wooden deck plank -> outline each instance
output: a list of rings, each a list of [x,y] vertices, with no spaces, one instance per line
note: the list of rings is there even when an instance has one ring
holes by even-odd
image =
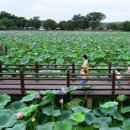
[[[55,89],[61,89],[63,87],[67,88],[66,81],[67,80],[25,80],[25,89],[31,90],[33,89],[38,90]],[[88,85],[90,84],[94,84],[91,90],[87,90],[87,95],[111,95],[111,81],[90,81],[89,80]],[[10,89],[14,88],[17,89],[21,89],[20,82],[19,80],[0,80],[0,89],[3,89],[1,90],[0,91],[0,93],[15,94],[21,94],[21,91],[19,90],[3,90],[4,88],[6,89]],[[115,88],[120,90],[117,90],[115,90],[115,95],[123,94],[126,95],[130,95],[130,90],[124,90],[126,89],[130,89],[130,85],[128,81],[122,81],[122,84],[126,84],[122,86],[123,88],[123,89],[119,89],[119,88],[117,85]],[[75,86],[79,86],[81,85],[81,81],[77,80],[73,81],[74,80],[70,81],[70,85]],[[75,91],[77,92],[73,92],[73,94],[78,95],[86,94],[85,93],[85,91]],[[102,85],[105,84],[107,85]],[[98,89],[100,90],[97,90]]]

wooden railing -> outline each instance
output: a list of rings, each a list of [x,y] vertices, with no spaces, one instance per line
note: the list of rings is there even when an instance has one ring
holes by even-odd
[[[66,65],[58,65],[54,64],[50,65],[51,64],[47,65],[44,65],[40,64],[37,62],[34,63],[36,64],[15,64],[17,65],[11,64],[13,65],[9,64],[3,64],[0,60],[0,73],[5,72],[16,72],[21,70],[22,68],[25,71],[38,73],[42,70],[46,71],[50,70],[48,71],[52,70],[53,72],[53,70],[57,71],[66,72],[68,70],[69,70],[73,73],[75,73],[75,72],[80,70],[81,66],[82,65],[75,65],[74,61],[72,64]],[[128,65],[119,65],[108,63],[110,64],[98,65],[89,65],[90,72],[97,71],[97,72],[104,71],[104,73],[112,74],[110,73],[117,68],[119,68],[123,71],[125,71],[126,70]]]
[[[49,72],[44,73],[42,72],[27,72],[21,69],[20,72],[0,72],[0,92],[7,90],[8,92],[14,90],[13,94],[18,94],[14,92],[18,90],[20,95],[25,95],[27,90],[37,90],[56,89],[61,89],[61,87],[80,86],[81,86],[81,76],[78,72],[72,73],[72,70],[68,70],[65,72],[59,72],[55,73]],[[105,95],[111,95],[114,96],[116,93],[116,91],[122,91],[115,83],[116,79],[115,78],[115,72],[114,70],[111,74],[107,73],[106,74],[102,73],[100,73],[94,74],[90,73],[87,79],[88,81],[87,85],[92,85],[93,87],[89,90],[88,91],[94,92],[96,93],[98,91],[102,93],[101,95],[105,94],[106,90],[107,91],[109,92]],[[130,95],[130,79],[127,74],[122,73],[122,77],[121,81],[122,81],[121,85],[124,87],[123,91],[129,91],[129,93],[126,93],[126,95]],[[90,95],[95,95],[91,93]],[[94,94],[97,95],[99,94]]]

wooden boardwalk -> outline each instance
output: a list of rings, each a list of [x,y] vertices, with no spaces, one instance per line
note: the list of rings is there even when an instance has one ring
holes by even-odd
[[[27,91],[31,90],[35,90],[39,91],[41,90],[45,90],[61,89],[62,87],[66,88],[67,87],[66,82],[66,80],[43,80],[45,79],[38,80],[34,80],[30,79],[32,80],[25,80],[24,83],[25,95]],[[94,96],[108,96],[112,95],[112,81],[96,81],[92,80],[94,81],[88,81],[87,85],[92,85],[92,88],[88,90],[87,91],[87,95]],[[0,93],[4,93],[16,95],[20,95],[22,94],[21,83],[20,85],[20,80],[0,80]],[[123,89],[119,88],[116,84],[115,86],[114,95],[119,95],[123,94],[126,95],[130,95],[130,85],[129,81],[122,81],[123,86],[122,84]],[[70,86],[81,86],[81,81],[79,80],[71,80],[70,82]],[[86,91],[85,91],[78,90],[72,93],[75,95],[82,95],[86,94]]]
[[[38,91],[42,90],[59,89],[74,86],[81,86],[81,80],[82,75],[79,74],[79,69],[80,71],[79,65],[75,65],[74,63],[71,65],[39,65],[36,61],[35,65],[10,65],[2,64],[0,61],[0,93],[5,93],[15,95],[24,95],[30,90],[34,90]],[[129,66],[127,65],[123,65],[117,66],[122,68],[122,71],[121,86],[123,89],[119,88],[116,84],[115,73],[115,66],[111,66],[113,65],[111,64],[107,65],[98,65],[96,69],[95,66],[91,67],[90,71],[91,71],[87,79],[88,81],[87,85],[91,85],[92,87],[91,89],[87,90],[87,95],[94,96],[114,96],[123,94],[124,95],[129,95],[130,97],[130,75],[126,75],[124,72],[126,71],[126,66]],[[86,91],[77,90],[71,94],[78,95],[82,95],[86,94]]]

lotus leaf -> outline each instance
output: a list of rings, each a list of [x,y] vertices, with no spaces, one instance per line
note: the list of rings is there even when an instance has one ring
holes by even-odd
[[[122,102],[128,99],[130,97],[123,95],[119,95],[117,98],[118,101]]]
[[[74,106],[76,107],[70,108],[75,112],[81,112],[86,114],[90,112],[91,110],[90,109],[79,106]]]
[[[130,106],[126,106],[128,107],[124,107],[121,109],[121,113],[125,114],[126,113],[130,112]]]
[[[7,107],[15,111],[17,111],[22,108],[28,106],[24,103],[19,101],[16,101],[12,103]]]
[[[42,109],[42,113],[47,115],[50,116],[55,116],[56,117],[61,115],[61,111],[59,110],[53,109],[50,107],[46,107]]]
[[[79,112],[76,112],[71,115],[71,119],[78,123],[80,123],[84,122],[85,118],[85,115],[83,113]]]
[[[8,109],[3,109],[5,110],[0,110],[0,130],[3,130],[1,129],[11,127],[16,123],[17,119],[16,121],[16,116],[14,112],[13,111]]]
[[[11,101],[11,97],[6,94],[0,94],[0,109],[3,108],[4,108],[4,107],[7,103]]]
[[[14,127],[10,128],[5,129],[7,130],[26,130],[26,124],[24,123],[20,124],[16,124]]]
[[[39,105],[32,105],[34,104],[30,105],[30,106],[19,109],[19,112],[22,112],[25,117],[30,116],[31,113],[37,110],[37,109]]]

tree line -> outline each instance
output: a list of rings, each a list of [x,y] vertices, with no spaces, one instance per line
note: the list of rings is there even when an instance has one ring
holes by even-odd
[[[44,20],[40,20],[40,17],[38,16],[36,16],[30,19],[29,20],[24,17],[19,17],[4,11],[3,11],[1,12],[0,13],[0,30],[10,30],[14,29],[27,30],[37,30],[42,27],[47,30],[53,30],[57,29],[64,30],[109,30],[107,29],[117,30],[130,31],[130,21],[128,21],[117,23],[110,23],[102,24],[104,23],[100,22],[106,18],[106,15],[102,13],[98,12],[93,12],[89,13],[85,16],[83,16],[79,14],[73,16],[72,19],[65,21],[61,21],[57,23],[55,20],[50,19]]]

